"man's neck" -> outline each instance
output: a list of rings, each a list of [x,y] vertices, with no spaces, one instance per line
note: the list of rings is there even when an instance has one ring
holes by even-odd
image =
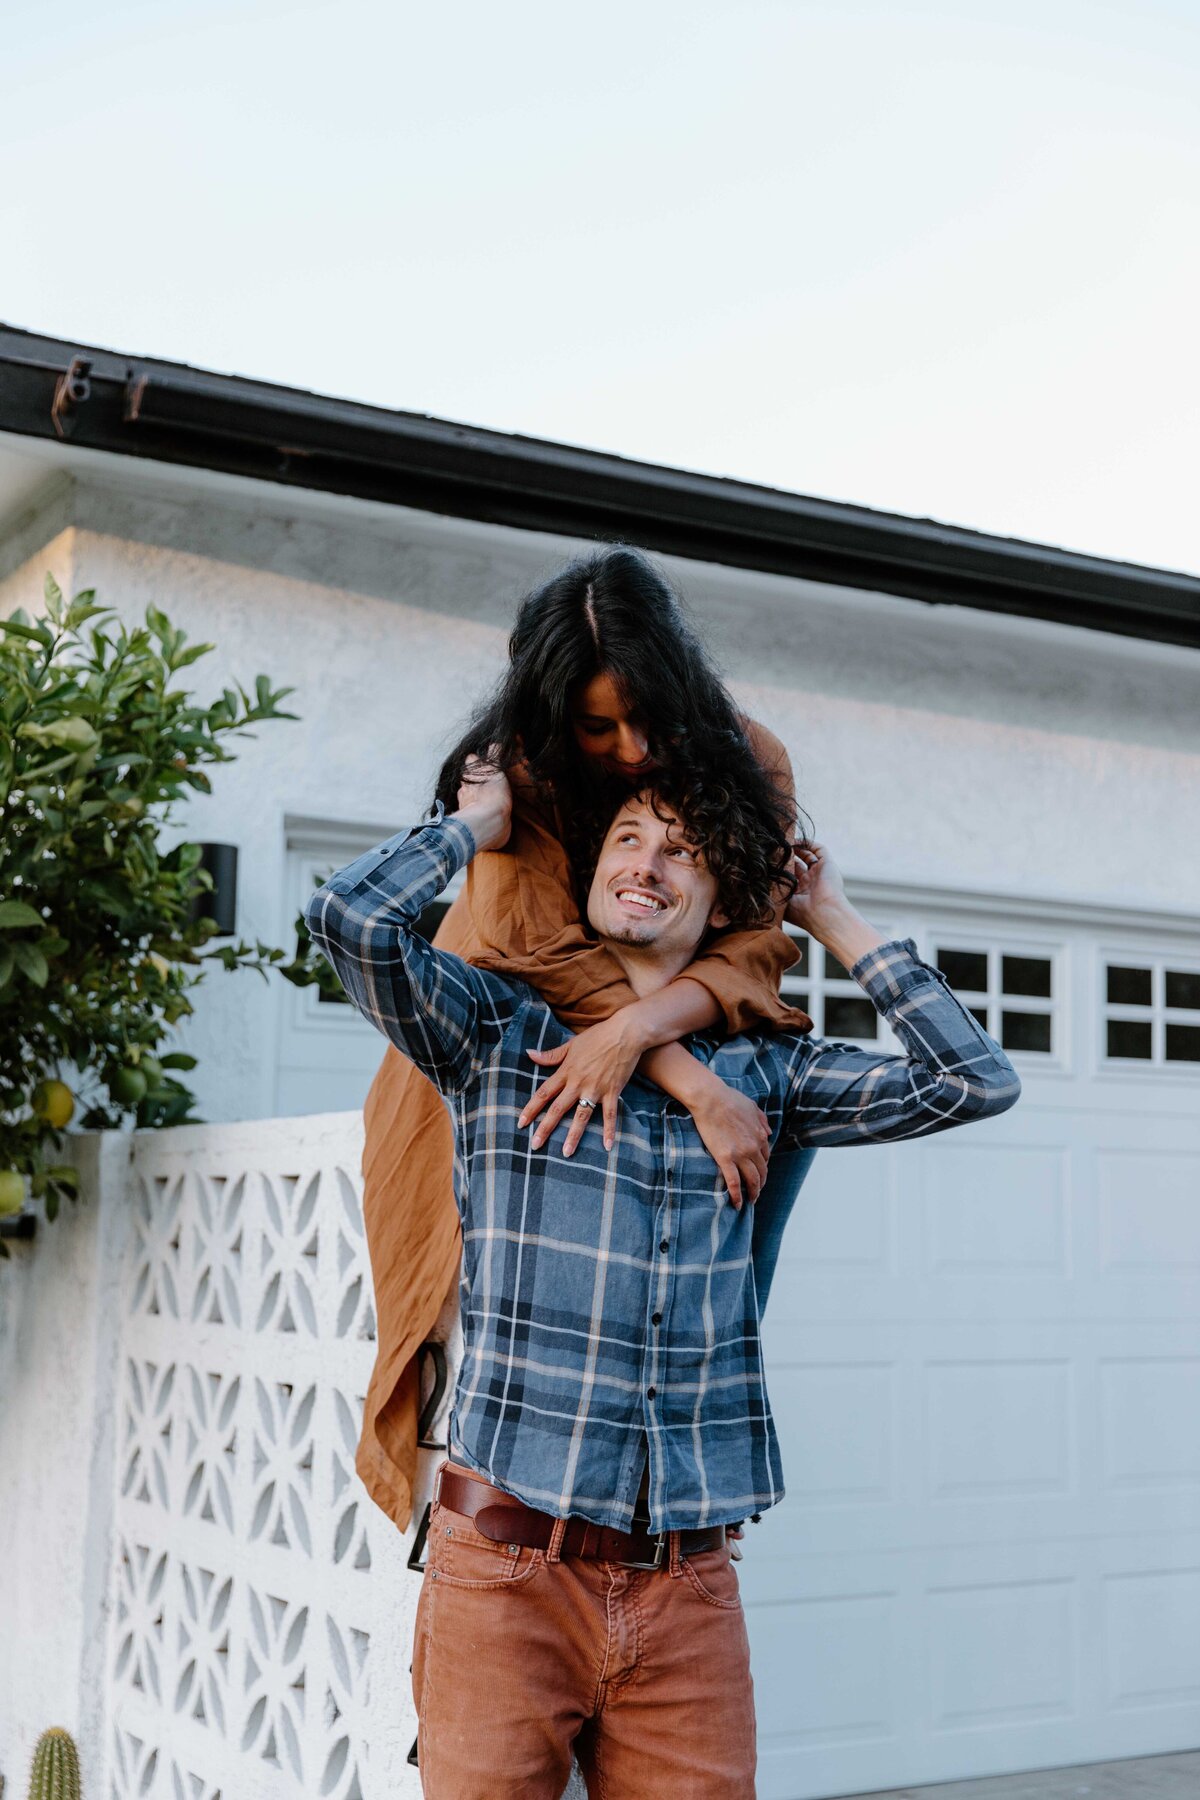
[[[620,964],[629,984],[640,1000],[661,991],[683,972],[691,959],[676,957],[664,960],[637,947],[602,938],[601,941]]]

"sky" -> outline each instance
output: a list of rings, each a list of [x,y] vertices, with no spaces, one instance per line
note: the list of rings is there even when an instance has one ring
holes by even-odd
[[[0,321],[59,337],[1135,562],[1200,573],[1200,0],[925,1],[647,0],[572,6],[538,0],[277,4],[267,0],[113,0],[110,6],[7,0],[0,80]]]

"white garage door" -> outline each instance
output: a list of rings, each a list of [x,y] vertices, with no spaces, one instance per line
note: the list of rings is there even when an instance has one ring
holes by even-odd
[[[770,1392],[781,1435],[788,1498],[747,1530],[743,1570],[760,1728],[760,1800],[791,1800],[1195,1747],[1200,1741],[1200,943],[1195,929],[1148,932],[1103,916],[1003,918],[949,903],[864,907],[888,934],[911,935],[1010,1054],[1025,1084],[1018,1106],[999,1119],[897,1147],[820,1151],[791,1219],[765,1325]],[[825,1035],[871,1041],[874,1016],[844,972],[807,944],[798,991]]]

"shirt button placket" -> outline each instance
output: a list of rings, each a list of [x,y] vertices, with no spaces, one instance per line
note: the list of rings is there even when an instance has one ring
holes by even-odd
[[[658,1242],[660,1254],[667,1254],[671,1246],[670,1232],[672,1173],[675,1163],[676,1147],[670,1118],[664,1115],[664,1177],[665,1197],[663,1234]],[[651,1316],[651,1321],[656,1333],[661,1325],[663,1317],[662,1311],[656,1309]],[[652,1402],[656,1399],[658,1390],[656,1384],[649,1384],[645,1391],[647,1399]]]

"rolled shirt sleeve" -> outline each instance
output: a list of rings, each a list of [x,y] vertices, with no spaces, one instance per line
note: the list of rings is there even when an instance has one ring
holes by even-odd
[[[1002,1049],[954,994],[943,972],[919,958],[914,939],[891,939],[866,952],[849,970],[905,1047],[905,1054],[885,1054],[847,1042],[808,1038],[793,1045],[781,1141],[791,1146],[831,1146],[886,1141],[930,1134],[1007,1111],[1020,1096],[1020,1078]]]

